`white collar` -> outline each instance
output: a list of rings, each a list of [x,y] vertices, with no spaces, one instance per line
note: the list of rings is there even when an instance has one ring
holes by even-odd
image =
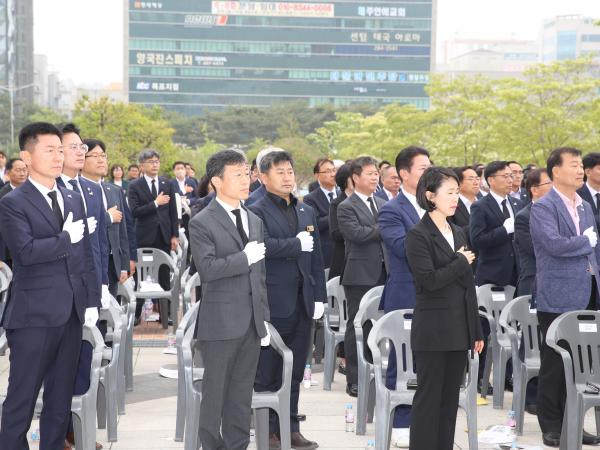
[[[143,175],[148,184],[151,184],[152,182],[152,180],[156,180],[157,183],[158,181],[158,175],[154,178],[149,177],[149,176],[145,174]]]
[[[355,190],[354,192],[364,203],[368,204],[368,200],[369,198],[373,198],[373,194],[372,194],[369,196],[363,194]]]
[[[495,193],[494,191],[490,190],[489,192],[496,201],[500,207],[501,205],[502,207],[502,202],[507,199],[507,203],[510,203],[509,199],[508,201],[508,196],[502,197]]]
[[[600,191],[598,191],[591,187],[592,186],[588,183],[590,182],[586,182],[586,185],[588,189],[589,190],[591,195],[595,202],[595,198],[596,194],[600,193]]]
[[[82,178],[88,181],[98,185],[101,185],[102,180],[98,181],[98,182],[88,178],[82,175],[81,178]]]
[[[337,196],[335,186],[334,189],[330,191],[326,189],[322,186],[320,184],[320,188],[327,198],[329,201],[329,193],[332,193],[333,195],[334,200]]]
[[[63,173],[61,173],[60,177],[66,185],[70,188],[71,186],[69,182],[72,180],[76,180],[78,185],[79,184],[79,177],[77,174],[76,176],[72,178],[67,175]]]
[[[215,200],[224,208],[226,212],[232,214],[232,211],[236,209],[244,210],[241,207],[241,202],[240,205],[236,208],[235,208],[226,203],[217,196],[215,196]]]
[[[459,194],[459,197],[462,201],[468,210],[470,211],[470,208],[473,202],[472,202],[466,197],[462,194]]]
[[[381,189],[383,189],[388,199],[390,200],[395,198],[392,193],[393,192],[389,191],[384,187]]]
[[[49,189],[45,186],[37,182],[30,177],[29,176],[29,180],[33,185],[44,197],[45,198],[47,198],[47,194],[50,192],[59,192],[55,181],[53,188]]]

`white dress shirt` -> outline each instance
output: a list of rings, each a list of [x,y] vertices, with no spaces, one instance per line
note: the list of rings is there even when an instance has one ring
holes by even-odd
[[[249,229],[248,214],[246,210],[240,206],[236,208],[233,207],[223,201],[216,195],[215,199],[225,210],[235,226],[236,226],[236,216],[232,212],[234,209],[239,209],[241,212],[242,225],[247,237],[249,237]]]
[[[403,188],[402,187],[402,192],[404,195],[409,201],[415,209],[420,219],[421,218],[422,218],[426,211],[419,206],[415,195],[409,193]]]
[[[52,189],[49,189],[43,185],[35,181],[29,176],[29,180],[33,185],[42,195],[51,209],[52,209],[52,199],[48,195],[49,192],[57,192],[57,200],[63,216],[64,218],[64,200],[60,191],[57,187],[55,183]]]
[[[179,188],[183,195],[187,194],[186,193],[185,187],[186,187],[185,181],[185,177],[183,180],[180,180],[176,178]]]
[[[492,196],[496,201],[503,215],[504,213],[502,207],[502,201],[506,200],[507,207],[511,218],[514,218],[514,213],[510,200],[508,196],[504,197],[502,197],[497,194],[491,190],[490,189],[490,193]]]
[[[469,214],[470,214],[470,211],[472,203],[470,200],[463,195],[459,193],[459,197],[465,206]]]
[[[388,199],[389,200],[391,200],[395,198],[394,194],[386,189],[387,188],[382,188]]]
[[[83,194],[83,188],[82,188],[79,180],[79,176],[72,178],[64,174],[61,174],[60,177],[63,181],[66,188],[70,190],[75,190],[70,182],[70,180],[75,180],[80,192],[81,197],[82,197],[84,208],[84,209],[87,216],[87,206],[85,197]]]
[[[446,240],[450,246],[453,252],[454,250],[455,252],[454,245],[454,240],[452,231],[451,228],[449,232],[443,232],[441,233],[442,235]]]
[[[368,200],[369,198],[373,198],[372,203],[374,206],[375,210],[379,211],[378,210],[377,205],[375,199],[373,195],[369,196],[367,196],[357,191],[354,191],[367,207],[371,213],[371,204]]]
[[[590,193],[596,208],[598,208],[598,201],[596,195],[596,194],[600,193],[600,191],[595,190],[589,183],[590,182],[586,182],[586,185]]]
[[[320,186],[320,188],[329,202],[338,197],[337,196],[336,190],[335,188],[331,191],[326,190],[324,187]],[[332,193],[333,195],[333,199],[330,199],[329,194]]]

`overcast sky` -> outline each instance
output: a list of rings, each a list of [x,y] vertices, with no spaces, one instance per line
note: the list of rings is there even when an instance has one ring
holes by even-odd
[[[122,82],[123,66],[123,0],[34,0],[34,25],[35,53],[48,55],[50,68],[59,72],[62,78],[69,78],[79,84],[104,84],[115,81]],[[454,36],[476,38],[504,38],[513,35],[518,38],[536,39],[543,19],[565,14],[580,14],[600,18],[600,0],[438,0],[438,44]]]

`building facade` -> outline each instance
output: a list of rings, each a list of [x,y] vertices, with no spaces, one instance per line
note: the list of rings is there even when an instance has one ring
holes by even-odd
[[[436,0],[415,0],[408,2],[363,0],[281,1],[165,0],[157,2],[126,0],[125,28],[126,48],[125,84],[130,102],[161,106],[189,114],[200,114],[206,110],[222,109],[232,105],[266,106],[285,101],[303,101],[312,106],[327,104],[342,106],[358,103],[409,103],[424,109],[429,106],[425,90],[435,58],[435,24]]]
[[[572,59],[589,54],[593,55],[596,60],[600,61],[600,28],[594,24],[595,19],[579,15],[567,15],[563,16],[558,16],[552,19],[544,21],[540,40],[542,61],[548,62]]]

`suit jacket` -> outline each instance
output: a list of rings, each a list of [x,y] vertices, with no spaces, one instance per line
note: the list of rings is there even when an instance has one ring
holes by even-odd
[[[331,263],[333,244],[330,233],[330,226],[329,215],[330,203],[323,190],[319,188],[304,196],[303,201],[307,205],[311,206],[316,213],[322,252],[324,265],[326,267],[330,267]],[[339,197],[339,192],[336,193]]]
[[[553,189],[532,205],[530,223],[531,236],[536,258],[535,294],[538,311],[558,313],[585,309],[589,303],[591,292],[591,274],[595,275],[598,281],[598,261],[600,257],[600,245],[592,248],[587,237],[581,235],[577,235],[575,225],[559,194]],[[580,233],[592,226],[597,231],[591,206],[584,200],[582,205],[578,208]],[[591,267],[591,272],[587,270]]]
[[[476,282],[478,286],[489,283],[501,286],[510,285],[516,286],[518,269],[512,237],[507,232],[503,225],[505,218],[493,195],[489,194],[477,201],[471,206],[470,227],[470,237],[473,249],[477,252],[478,260],[476,271]],[[522,204],[516,199],[508,197],[515,217],[522,208]]]
[[[344,285],[375,286],[380,279],[384,263],[387,269],[387,257],[376,220],[367,205],[354,193],[338,206],[337,214],[339,227],[345,241],[346,259],[341,283]],[[385,203],[381,198],[374,197],[379,213],[381,211]]]
[[[524,187],[521,187],[519,191],[519,199],[523,206],[525,206],[532,202],[527,191]]]
[[[308,188],[309,193],[312,192],[318,188],[319,188],[319,184],[316,180],[309,183]]]
[[[257,179],[255,181],[250,184],[250,192],[252,192],[259,188],[261,186],[261,182]]]
[[[583,200],[587,201],[590,205],[592,209],[596,223],[597,228],[600,229],[600,210],[597,208],[595,200],[592,196],[586,184],[585,184],[576,192],[581,196]],[[0,196],[2,191],[0,190]]]
[[[463,201],[459,197],[457,208],[453,216],[448,217],[448,220],[456,225],[462,229],[467,239],[468,245],[471,246],[469,236],[470,213]]]
[[[129,257],[130,261],[137,261],[137,240],[135,228],[135,220],[131,211],[129,207],[125,193],[121,192],[122,201],[123,207],[123,214],[126,225],[128,243],[129,251]]]
[[[251,193],[249,197],[245,202],[245,206],[249,207],[250,206],[255,203],[256,203],[264,197],[266,193],[266,189],[264,185],[261,184],[261,186]]]
[[[223,207],[216,201],[210,203],[206,208],[191,219],[189,224],[191,251],[202,281],[202,294],[196,328],[196,339],[209,341],[235,339],[244,335],[254,319],[254,326],[260,338],[266,336],[264,321],[270,320],[265,281],[265,263],[263,259],[249,267],[247,257],[243,251],[244,245],[234,224]],[[257,216],[248,210],[249,241],[263,242],[263,224]]]
[[[4,197],[0,203],[0,230],[4,236],[11,236],[7,241],[13,260],[13,278],[1,325],[8,330],[29,327],[56,327],[67,323],[74,306],[79,318],[83,324],[86,307],[100,307],[100,287],[97,282],[91,245],[86,224],[84,232],[84,238],[75,244],[71,244],[68,233],[62,230],[51,208],[40,192],[28,180],[19,188]],[[64,218],[72,212],[74,221],[86,219],[80,194],[58,186],[64,201]]]
[[[123,213],[123,217],[120,223],[112,223],[108,211],[106,219],[109,245],[111,254],[112,254],[115,273],[119,276],[120,272],[124,271],[128,272],[130,259],[129,252],[130,251],[127,232],[127,220],[124,213],[123,195],[119,186],[106,182],[102,182],[101,184],[106,197],[107,205],[107,210],[115,206]]]
[[[155,244],[157,233],[161,233],[165,244],[168,246],[172,237],[178,237],[179,233],[177,210],[176,201],[172,186],[166,178],[162,177],[158,177],[157,193],[162,192],[171,197],[167,204],[156,207],[153,197],[145,177],[142,177],[130,183],[128,192],[129,206],[136,221],[136,235],[138,247],[153,247]]]
[[[389,198],[385,190],[383,188],[381,189],[376,191],[374,195],[375,196],[380,198],[386,202],[393,199],[391,199]]]
[[[12,264],[10,256],[10,253],[7,247],[1,234],[0,235],[0,261],[6,262],[10,267]],[[5,183],[0,189],[0,200],[2,198],[13,190],[10,183]]]
[[[345,192],[341,192],[339,196],[332,201],[330,205],[329,218],[330,235],[333,243],[331,265],[330,263],[329,280],[337,276],[342,276],[343,272],[345,257],[345,243],[344,238],[340,230],[337,215],[338,205],[347,198]]]
[[[182,197],[184,197],[188,199],[190,206],[196,203],[199,199],[197,196],[197,183],[191,178],[186,177],[184,181],[184,185],[192,188],[192,191],[188,193],[182,192],[179,186],[178,180],[175,178],[171,179],[170,182],[174,193],[178,193]]]
[[[472,270],[465,257],[456,253],[457,249],[467,244],[466,237],[459,227],[450,223],[454,241],[453,249],[427,213],[425,214],[420,222],[407,233],[406,240],[406,256],[414,278],[416,293],[416,302],[411,330],[411,346],[414,351],[458,351],[472,348],[475,341],[484,339],[479,318],[477,300]]]
[[[419,216],[414,207],[401,191],[397,197],[385,204],[382,208],[379,215],[379,228],[388,257],[389,263],[388,276],[380,304],[380,308],[386,312],[406,308],[412,309],[415,305],[416,295],[413,278],[406,258],[405,239],[408,232],[420,221]]]
[[[0,199],[13,190],[11,184],[8,182],[7,181],[0,189]]]
[[[516,293],[516,297],[527,295],[532,295],[536,271],[536,260],[530,230],[530,216],[532,204],[530,203],[520,211],[515,218],[515,225],[514,244],[519,263],[519,275]]]
[[[313,318],[315,302],[325,302],[327,298],[325,283],[323,262],[320,247],[320,235],[313,209],[309,206],[298,202],[295,207],[298,220],[298,227],[291,237],[288,223],[277,205],[273,202],[268,195],[249,208],[262,219],[264,227],[264,240],[266,248],[266,283],[271,317],[286,318],[291,316],[295,311],[298,301],[299,287],[302,291],[303,307],[308,317]],[[302,252],[300,241],[295,237],[299,232],[306,231],[311,225],[315,231],[310,233],[314,239],[313,252]]]
[[[88,218],[93,217],[97,220],[96,230],[90,236],[98,283],[108,285],[108,256],[109,254],[108,241],[106,230],[106,211],[103,204],[101,189],[99,185],[80,176],[78,178],[81,189],[81,194],[85,200],[86,209]],[[61,177],[56,179],[58,185],[67,189]]]

